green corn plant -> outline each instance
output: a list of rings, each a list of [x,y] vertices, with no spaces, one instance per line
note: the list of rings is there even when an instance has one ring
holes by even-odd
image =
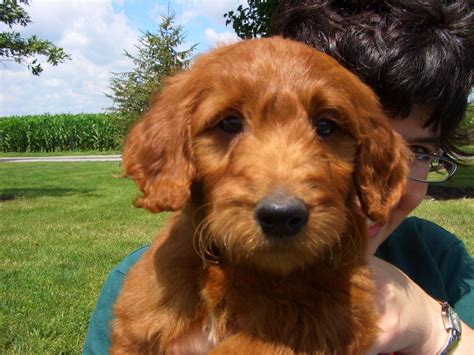
[[[101,151],[112,150],[119,150],[122,144],[125,128],[121,119],[115,114],[61,114],[53,115],[46,114],[33,116],[19,116],[0,118],[0,152],[44,152],[86,150],[97,150]]]

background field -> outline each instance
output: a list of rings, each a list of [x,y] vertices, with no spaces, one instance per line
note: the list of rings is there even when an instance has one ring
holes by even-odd
[[[23,116],[0,117],[0,152],[49,152],[94,150],[101,151],[120,150],[127,124],[120,115],[100,113],[96,114],[51,114]]]
[[[155,215],[133,207],[132,200],[137,192],[132,182],[120,177],[120,163],[89,163],[22,163],[14,164],[0,163],[0,325],[0,353],[80,353],[89,318],[102,284],[111,268],[128,253],[151,240],[156,231],[166,218],[165,214]],[[425,201],[416,214],[432,219],[456,234],[465,241],[471,253],[474,253],[474,200],[464,198],[441,201]],[[452,185],[460,187],[473,187],[474,166],[462,171]]]

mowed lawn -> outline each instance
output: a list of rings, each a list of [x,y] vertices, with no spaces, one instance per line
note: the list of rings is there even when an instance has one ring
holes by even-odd
[[[89,318],[102,284],[111,268],[127,254],[143,244],[148,244],[166,218],[167,214],[152,214],[132,206],[132,199],[138,193],[132,181],[120,177],[120,165],[116,162],[87,163],[0,163],[0,268],[0,353],[80,353]],[[443,201],[425,201],[416,214],[430,218],[456,234],[465,241],[472,254],[474,250],[474,199],[459,199]],[[473,186],[474,167],[462,171],[458,183],[464,186]]]
[[[453,197],[440,200],[433,200],[428,197],[412,214],[435,222],[446,229],[455,234],[464,242],[471,255],[474,255],[474,165],[467,167],[459,167],[454,178],[447,182],[442,184],[441,186],[451,189],[463,192],[459,195],[465,195],[469,196],[459,198]]]
[[[0,202],[0,278],[0,353],[80,353],[89,317],[102,284],[111,268],[124,256],[138,247],[149,242],[165,218],[165,214],[157,215],[133,207],[132,201],[137,192],[132,181],[120,177],[120,167],[118,162],[100,163],[0,163],[0,194],[4,200]]]

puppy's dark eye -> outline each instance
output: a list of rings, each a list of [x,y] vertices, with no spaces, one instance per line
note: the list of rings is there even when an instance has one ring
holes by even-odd
[[[218,122],[217,127],[224,132],[230,134],[234,134],[232,135],[238,134],[242,132],[244,127],[242,118],[236,115],[232,115],[224,118],[220,121]]]
[[[316,131],[319,136],[323,138],[329,136],[333,133],[334,133],[337,128],[337,126],[336,122],[330,119],[326,119],[322,118],[317,121],[315,125]]]

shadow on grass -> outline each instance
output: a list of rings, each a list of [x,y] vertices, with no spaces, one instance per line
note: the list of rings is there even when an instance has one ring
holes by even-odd
[[[23,188],[21,189],[6,189],[0,190],[0,203],[12,201],[21,198],[25,198],[32,199],[30,198],[49,197],[61,197],[75,195],[82,195],[95,196],[93,189],[77,189],[55,188]]]
[[[79,195],[96,196],[93,189],[77,189],[55,188],[25,188],[21,189],[5,189],[0,191],[0,203],[12,201],[21,198],[35,198],[48,196],[51,197],[61,197],[75,195]],[[474,198],[474,187],[457,187],[437,186],[433,185],[428,187],[427,197],[437,200],[452,200],[464,198]]]
[[[451,200],[465,198],[474,198],[474,187],[455,187],[439,186],[433,185],[428,187],[427,196],[437,200]]]

